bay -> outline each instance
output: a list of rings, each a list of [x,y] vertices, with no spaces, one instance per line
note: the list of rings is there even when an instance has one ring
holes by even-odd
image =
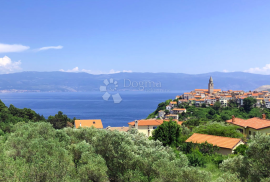
[[[136,119],[144,119],[157,108],[158,104],[168,99],[174,99],[176,95],[180,95],[184,91],[174,92],[132,92],[129,91],[125,92],[119,92],[122,99],[121,103],[115,104],[111,96],[107,102],[102,97],[104,93],[100,92],[77,92],[39,93],[0,93],[0,99],[8,106],[12,103],[15,107],[22,108],[29,108],[44,116],[46,118],[51,115],[55,115],[58,111],[62,111],[66,115],[71,118],[75,117],[78,119],[101,119],[103,123],[104,128],[108,126],[128,126],[128,122],[134,121]]]

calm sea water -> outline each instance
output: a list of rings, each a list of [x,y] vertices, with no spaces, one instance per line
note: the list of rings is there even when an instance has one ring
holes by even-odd
[[[127,123],[135,120],[136,119],[143,119],[145,118],[156,109],[158,104],[168,99],[174,99],[176,96],[184,92],[165,92],[161,93],[151,92],[121,92],[119,93],[123,99],[121,103],[115,104],[111,98],[107,101],[103,100],[101,96],[105,93],[97,92],[90,92],[86,93],[0,93],[0,99],[8,106],[12,103],[15,107],[22,108],[29,108],[46,117],[46,118],[51,115],[55,115],[58,111],[62,111],[66,115],[71,118],[75,117],[79,119],[101,119],[103,123],[104,127],[111,126],[127,126]]]

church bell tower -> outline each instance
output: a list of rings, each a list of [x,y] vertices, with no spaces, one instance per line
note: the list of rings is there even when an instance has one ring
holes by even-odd
[[[208,90],[209,94],[212,94],[214,90],[214,86],[212,77],[210,77],[208,85]]]

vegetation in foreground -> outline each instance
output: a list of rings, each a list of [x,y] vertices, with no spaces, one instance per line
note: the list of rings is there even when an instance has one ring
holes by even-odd
[[[217,153],[219,148],[208,143],[198,144],[187,143],[183,142],[194,132],[239,138],[243,136],[237,129],[222,122],[212,122],[199,120],[198,125],[190,124],[191,128],[180,126],[174,121],[165,122],[154,131],[153,136],[149,139],[134,129],[128,132],[122,132],[89,128],[74,129],[67,126],[73,121],[61,113],[46,119],[29,109],[18,109],[13,106],[7,107],[0,104],[1,125],[0,136],[0,181],[110,181],[175,182],[182,182],[203,182],[214,181],[218,182],[263,181],[270,181],[270,136],[258,133],[249,140],[247,144],[237,147],[234,154],[226,156]],[[197,123],[198,118],[194,118],[184,123]]]

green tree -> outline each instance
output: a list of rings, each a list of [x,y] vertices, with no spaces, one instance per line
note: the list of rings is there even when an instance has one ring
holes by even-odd
[[[247,145],[242,144],[240,145],[235,149],[234,150],[234,154],[240,154],[245,156],[246,155],[246,151],[248,147],[247,146]]]
[[[218,100],[217,102],[215,102],[213,107],[215,110],[219,110],[221,108],[221,104]]]
[[[154,140],[158,140],[162,142],[164,146],[172,146],[176,147],[179,143],[179,139],[181,132],[181,128],[179,124],[176,122],[171,120],[168,122],[163,122],[158,128],[153,131],[153,136]]]
[[[49,116],[47,120],[48,122],[52,124],[55,129],[61,129],[67,126],[67,122],[72,122],[70,118],[66,117],[68,116],[62,113],[64,112],[59,111],[58,114],[57,114],[54,116]]]
[[[246,112],[250,112],[254,105],[257,101],[257,100],[251,97],[248,97],[244,99],[243,102],[244,106],[243,104],[244,109]]]

